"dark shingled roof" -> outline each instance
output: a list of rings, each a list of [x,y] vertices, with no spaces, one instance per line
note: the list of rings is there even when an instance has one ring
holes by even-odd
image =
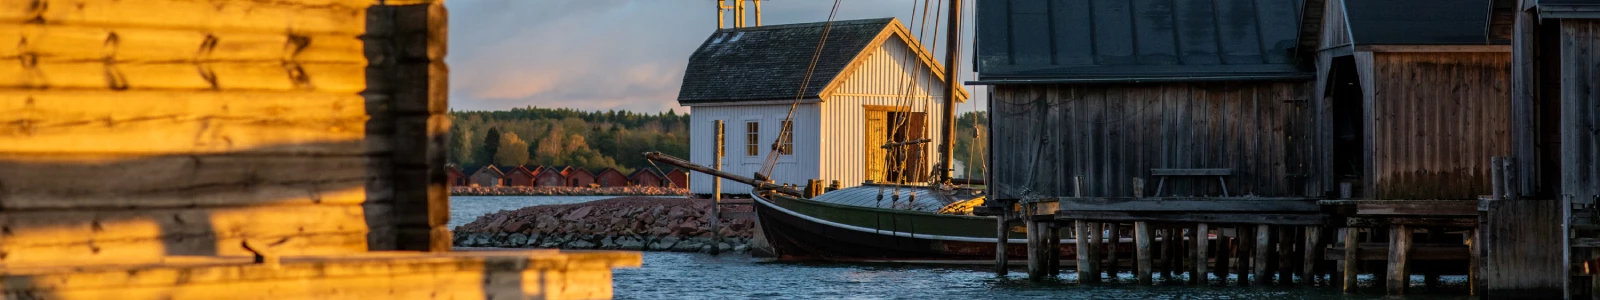
[[[1345,6],[1352,36],[1356,45],[1466,45],[1509,44],[1508,40],[1492,40],[1485,29],[1491,14],[1491,0],[1345,0]]]
[[[977,35],[976,60],[980,83],[1068,82],[1073,83],[1130,81],[1182,81],[1210,79],[1261,79],[1310,78],[1310,68],[1296,64],[1293,50],[1297,44],[1302,0],[1231,0],[1197,1],[1095,0],[1091,1],[978,1],[976,16]]]
[[[714,33],[691,55],[683,80],[678,100],[681,104],[746,100],[772,100],[795,99],[827,22],[813,23],[722,29]],[[892,18],[834,21],[803,98],[818,98],[825,87],[844,71],[850,62],[896,21]]]

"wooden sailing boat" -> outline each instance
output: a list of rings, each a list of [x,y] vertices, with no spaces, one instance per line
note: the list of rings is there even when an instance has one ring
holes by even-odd
[[[883,149],[902,149],[934,142],[938,147],[938,165],[933,176],[919,176],[917,171],[901,171],[891,177],[899,178],[897,184],[871,183],[810,196],[791,187],[775,184],[765,174],[771,174],[771,156],[768,165],[752,177],[746,177],[703,166],[655,152],[644,154],[650,160],[676,166],[751,185],[757,216],[764,235],[782,260],[888,261],[912,262],[919,261],[973,261],[992,262],[997,250],[996,217],[971,215],[971,208],[982,202],[982,190],[957,187],[951,173],[956,97],[961,93],[957,78],[960,36],[960,17],[950,17],[949,21],[946,63],[943,70],[946,75],[941,134],[937,141],[901,137],[884,140]],[[1010,255],[1024,255],[1026,251],[1024,232],[1009,232],[1006,252]],[[951,1],[948,16],[962,16],[959,1]],[[903,154],[887,156],[889,160],[917,157]],[[1071,241],[1062,242],[1064,253],[1071,253]]]

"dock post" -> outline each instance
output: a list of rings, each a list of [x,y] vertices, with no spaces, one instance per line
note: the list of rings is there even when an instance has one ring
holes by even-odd
[[[1440,274],[1438,270],[1438,264],[1434,261],[1419,261],[1416,268],[1421,270],[1424,274],[1424,285],[1429,288],[1435,288],[1439,286],[1440,282]],[[1422,238],[1429,243],[1437,244],[1442,241],[1442,229],[1436,228],[1425,228],[1426,236]]]
[[[710,230],[713,236],[713,242],[710,248],[710,255],[715,256],[719,254],[722,240],[720,221],[721,217],[720,211],[721,189],[722,177],[712,176],[712,201],[709,224]],[[723,155],[724,157],[724,125],[723,120],[716,120],[714,124],[715,141],[712,166],[713,170],[721,170]]]
[[[1048,267],[1048,273],[1051,278],[1059,278],[1061,268],[1060,263],[1061,254],[1060,247],[1061,225],[1056,222],[1049,222],[1044,226],[1048,228],[1043,233],[1046,235],[1045,240],[1047,259],[1046,264]]]
[[[1044,280],[1045,272],[1043,249],[1040,224],[1036,221],[1032,220],[1028,212],[1032,211],[1031,204],[1025,204],[1025,209],[1023,209],[1023,221],[1026,225],[1027,247],[1028,251],[1027,261],[1028,275],[1030,280],[1035,282]]]
[[[1388,295],[1404,295],[1409,280],[1409,275],[1407,265],[1407,255],[1410,249],[1411,239],[1411,230],[1404,225],[1393,225],[1391,228],[1390,241],[1388,257],[1388,270],[1387,291]]]
[[[1007,219],[1008,212],[1002,212],[997,218],[997,241],[996,245],[995,270],[997,276],[1006,276],[1008,273],[1008,259],[1007,255],[1009,231],[1009,223]]]
[[[1089,237],[1089,222],[1081,220],[1074,220],[1076,259],[1077,259],[1076,272],[1080,283],[1091,283],[1090,278],[1092,273],[1089,268],[1092,264],[1088,249],[1090,248]]]
[[[1315,285],[1319,276],[1315,272],[1317,264],[1321,259],[1320,253],[1321,247],[1320,240],[1321,232],[1321,228],[1317,226],[1307,226],[1304,231],[1305,239],[1305,243],[1302,249],[1303,255],[1303,259],[1301,269],[1301,276],[1304,283]]]
[[[1279,284],[1286,285],[1292,285],[1294,282],[1294,271],[1295,265],[1293,262],[1295,255],[1294,249],[1297,243],[1296,232],[1292,226],[1281,226],[1278,230],[1279,237],[1277,254],[1278,258]]]
[[[1469,256],[1468,279],[1469,295],[1481,295],[1479,290],[1482,286],[1480,281],[1482,276],[1481,254],[1481,248],[1479,236],[1479,229],[1473,229],[1468,231],[1467,235],[1465,238],[1469,248]]]
[[[1235,256],[1236,262],[1235,273],[1238,278],[1236,280],[1239,286],[1249,286],[1249,275],[1251,271],[1251,262],[1254,244],[1254,238],[1253,227],[1249,225],[1244,225],[1237,228],[1238,244],[1238,249]]]
[[[1212,274],[1221,280],[1222,284],[1226,286],[1230,271],[1230,261],[1233,256],[1231,252],[1233,238],[1225,233],[1227,227],[1219,227],[1215,229],[1217,238],[1215,245],[1216,250],[1214,256],[1215,265],[1211,269]]]
[[[1103,223],[1095,222],[1090,222],[1088,227],[1090,230],[1089,236],[1090,240],[1090,245],[1088,253],[1090,258],[1090,263],[1086,268],[1090,270],[1091,275],[1090,282],[1098,283],[1101,282],[1102,261],[1103,255],[1102,251],[1103,247],[1103,242],[1104,230]]]
[[[1342,282],[1344,292],[1356,292],[1357,288],[1357,278],[1359,262],[1359,239],[1358,241],[1359,228],[1351,227],[1347,227],[1343,238],[1344,242],[1344,259],[1342,262],[1343,267]]]
[[[1162,261],[1159,267],[1163,276],[1164,281],[1173,279],[1174,261],[1176,255],[1174,255],[1177,251],[1174,244],[1182,241],[1172,228],[1170,224],[1163,224],[1160,230],[1162,234],[1162,241],[1160,247],[1160,254]]]
[[[1257,225],[1255,240],[1253,270],[1256,283],[1260,285],[1269,285],[1272,281],[1272,275],[1269,268],[1269,262],[1270,254],[1273,250],[1271,239],[1271,226],[1264,224]]]
[[[1120,243],[1120,223],[1108,223],[1107,228],[1108,236],[1106,237],[1108,246],[1106,249],[1107,256],[1106,273],[1113,283],[1115,282],[1120,271],[1119,247]]]
[[[1153,239],[1150,224],[1144,221],[1134,222],[1135,247],[1136,257],[1136,271],[1139,284],[1144,285],[1149,285],[1153,284],[1152,261],[1151,244]]]
[[[1204,286],[1209,284],[1207,266],[1208,268],[1208,223],[1197,223],[1195,230],[1195,253],[1193,271],[1191,275],[1191,280],[1196,284]]]

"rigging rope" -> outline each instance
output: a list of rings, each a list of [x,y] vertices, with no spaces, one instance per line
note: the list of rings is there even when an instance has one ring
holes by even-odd
[[[784,120],[780,125],[780,129],[777,140],[773,144],[772,148],[759,173],[769,178],[772,171],[780,154],[783,143],[792,138],[792,120],[793,114],[799,103],[805,95],[818,61],[824,49],[835,18],[842,0],[835,0],[813,55],[795,98],[791,104]]]

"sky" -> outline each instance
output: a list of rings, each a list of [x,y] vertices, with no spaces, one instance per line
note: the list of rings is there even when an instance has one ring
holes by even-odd
[[[449,12],[449,50],[446,60],[451,69],[450,107],[455,110],[498,110],[529,106],[591,110],[622,110],[660,112],[671,109],[681,113],[688,110],[675,102],[689,55],[717,28],[714,0],[446,0]],[[912,21],[913,5],[919,6],[927,0],[842,0],[836,20],[896,17],[914,33],[921,31],[920,14]],[[762,2],[763,25],[826,21],[834,1],[816,0],[767,0]],[[971,0],[966,0],[967,18],[962,56],[962,80],[971,80]],[[984,106],[985,91],[980,87],[966,87],[976,100],[960,105],[961,112]],[[942,62],[944,50],[935,49],[936,55]],[[732,26],[732,12],[727,13],[728,26]],[[929,5],[938,5],[939,0],[932,0]],[[935,22],[929,18],[930,32]]]

